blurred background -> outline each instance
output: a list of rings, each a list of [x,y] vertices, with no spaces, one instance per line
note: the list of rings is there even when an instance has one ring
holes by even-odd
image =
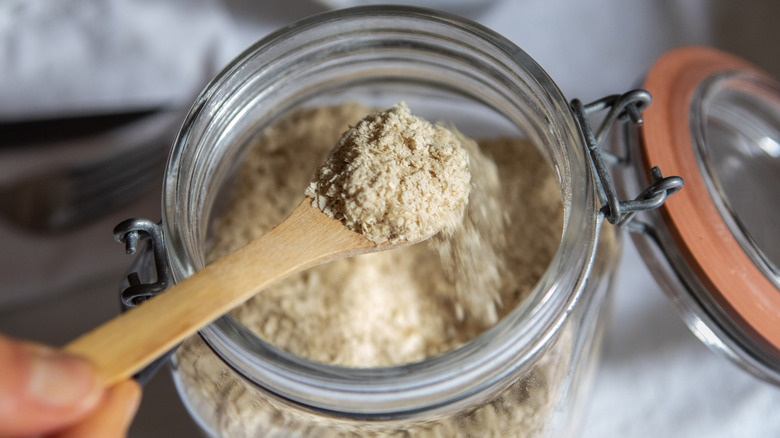
[[[60,346],[118,313],[119,281],[132,260],[112,238],[112,227],[127,217],[160,218],[160,191],[165,155],[188,108],[204,85],[237,54],[272,31],[313,13],[370,1],[346,0],[106,0],[0,0],[0,243],[0,333]],[[757,380],[708,350],[688,331],[652,279],[628,239],[617,286],[614,317],[607,334],[603,361],[583,423],[582,437],[743,437],[780,436],[780,390]],[[706,45],[729,51],[780,77],[780,60],[775,45],[780,39],[780,3],[773,1],[732,2],[704,0],[671,0],[654,2],[534,0],[431,0],[408,3],[448,10],[480,22],[508,38],[532,56],[558,84],[567,97],[589,101],[632,88],[658,57],[673,47],[691,44]],[[144,401],[130,434],[134,437],[197,436],[197,429],[180,403],[167,372],[161,372],[147,385]]]

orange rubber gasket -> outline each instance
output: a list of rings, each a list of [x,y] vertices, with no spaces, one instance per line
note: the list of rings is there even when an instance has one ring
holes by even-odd
[[[718,74],[736,71],[770,80],[769,76],[744,60],[715,50],[698,47],[684,47],[667,53],[653,66],[643,87],[652,94],[653,102],[643,113],[644,123],[641,135],[641,154],[648,167],[657,166],[667,175],[678,175],[684,178],[685,187],[666,202],[661,210],[662,217],[683,257],[718,305],[749,335],[776,356],[780,354],[780,293],[744,252],[719,213],[708,192],[698,166],[691,137],[690,122],[691,104],[698,87],[706,79]]]

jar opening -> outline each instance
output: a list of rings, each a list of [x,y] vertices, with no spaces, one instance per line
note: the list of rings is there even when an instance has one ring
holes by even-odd
[[[414,8],[377,8],[369,7],[323,14],[273,34],[244,53],[211,84],[195,105],[175,145],[166,178],[163,218],[174,277],[179,281],[204,266],[206,232],[219,196],[218,184],[231,174],[253,135],[296,108],[355,101],[380,108],[404,99],[421,117],[450,120],[468,135],[491,134],[523,135],[536,145],[554,167],[565,211],[561,243],[550,264],[528,299],[483,335],[457,349],[423,361],[395,367],[360,369],[331,366],[302,359],[265,343],[232,318],[224,317],[200,333],[212,349],[241,375],[283,399],[326,412],[337,412],[352,418],[409,415],[450,403],[497,392],[507,375],[520,375],[548,346],[579,296],[590,268],[598,234],[597,208],[584,146],[569,113],[568,104],[550,78],[527,54],[491,31],[457,17]]]

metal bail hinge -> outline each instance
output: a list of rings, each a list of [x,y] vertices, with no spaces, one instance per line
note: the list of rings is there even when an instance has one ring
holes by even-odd
[[[171,285],[171,277],[167,262],[163,240],[162,228],[158,224],[146,219],[128,219],[117,225],[114,230],[114,236],[117,241],[125,243],[127,254],[135,254],[140,241],[147,239],[150,241],[154,263],[154,282],[148,283],[143,283],[138,272],[132,272],[127,277],[128,286],[121,293],[122,306],[126,309],[135,307],[144,301],[166,290]],[[141,263],[137,263],[136,268],[142,269]]]
[[[629,121],[637,126],[642,124],[641,112],[651,103],[651,95],[646,90],[633,90],[622,95],[612,95],[583,106],[578,99],[571,100],[571,107],[586,142],[591,161],[601,186],[604,204],[600,210],[610,224],[627,224],[637,212],[655,209],[661,206],[667,198],[681,189],[683,185],[683,180],[680,176],[663,177],[660,170],[656,166],[651,171],[652,183],[633,200],[619,201],[613,180],[607,169],[607,161],[620,162],[618,158],[604,152],[600,148],[616,121]],[[610,108],[597,132],[593,132],[587,115]]]

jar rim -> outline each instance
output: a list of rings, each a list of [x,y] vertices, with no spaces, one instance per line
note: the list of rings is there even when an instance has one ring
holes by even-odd
[[[412,414],[447,404],[462,403],[487,392],[496,391],[498,383],[508,374],[519,374],[532,365],[556,335],[580,297],[593,261],[601,218],[598,213],[596,191],[582,138],[571,115],[566,99],[547,73],[527,54],[507,39],[481,25],[448,13],[407,6],[365,6],[321,13],[288,26],[264,38],[241,54],[211,82],[196,101],[175,142],[168,165],[163,193],[163,224],[171,269],[175,280],[180,281],[202,267],[188,244],[192,227],[199,226],[200,218],[192,218],[182,203],[189,202],[189,188],[201,178],[189,171],[193,159],[207,159],[191,151],[201,139],[197,132],[206,129],[214,118],[230,116],[229,99],[232,92],[242,86],[246,63],[255,61],[283,42],[306,36],[310,30],[324,26],[339,27],[351,23],[376,20],[395,27],[402,23],[405,29],[395,28],[396,32],[417,30],[424,26],[443,26],[479,42],[479,50],[489,50],[501,55],[513,72],[532,78],[527,85],[539,90],[539,104],[546,112],[545,125],[556,144],[548,146],[556,149],[564,159],[555,166],[561,184],[564,207],[564,222],[561,243],[550,264],[528,299],[487,332],[459,348],[414,364],[372,369],[355,369],[315,363],[284,352],[259,339],[229,316],[223,317],[200,332],[213,351],[240,374],[279,397],[305,405],[310,409],[339,413],[350,418],[380,418],[384,415]],[[561,272],[572,272],[577,275],[559,276]]]

